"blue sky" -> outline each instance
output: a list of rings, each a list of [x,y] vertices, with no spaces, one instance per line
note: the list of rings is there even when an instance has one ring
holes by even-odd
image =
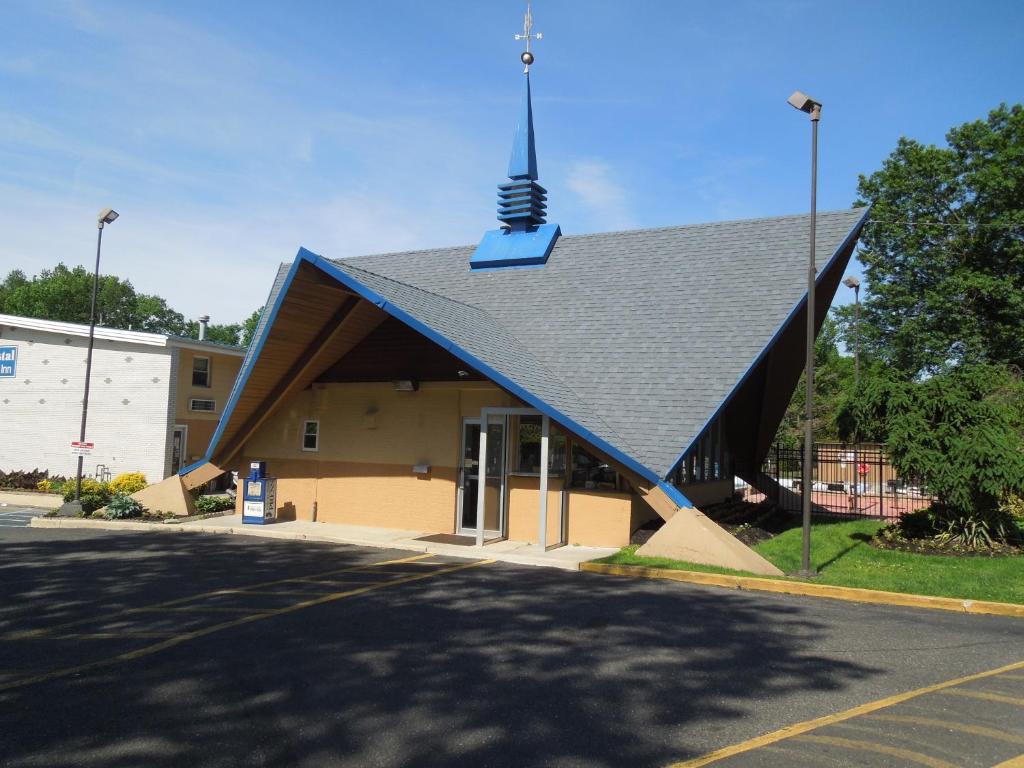
[[[290,260],[300,245],[330,256],[474,243],[494,225],[494,185],[503,180],[521,83],[515,32],[522,27],[521,0],[337,2],[0,2],[0,228],[0,272],[18,267],[31,274],[58,262],[91,264],[96,211],[109,204],[123,215],[104,238],[104,270],[129,278],[140,291],[160,293],[189,317],[208,312],[216,323],[239,320],[263,302],[278,262]],[[982,117],[998,103],[1024,101],[1024,3],[1014,1],[958,2],[728,2],[535,0],[535,29],[543,32],[532,77],[541,182],[549,189],[549,215],[568,234],[805,212],[808,207],[809,123],[784,102],[796,87],[823,101],[819,210],[847,207],[855,200],[857,175],[877,169],[901,134],[937,144],[952,125]]]

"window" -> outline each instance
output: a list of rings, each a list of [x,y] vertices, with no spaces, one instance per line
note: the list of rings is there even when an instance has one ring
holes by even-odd
[[[209,399],[200,399],[194,398],[189,400],[189,409],[192,411],[211,412],[215,412],[216,408],[216,404],[215,400]]]
[[[514,471],[526,474],[540,474],[540,467],[542,416],[519,416],[514,455]],[[548,471],[552,474],[563,474],[565,469],[566,447],[566,438],[556,425],[550,423],[548,447]]]
[[[605,462],[592,455],[579,445],[574,443],[572,449],[572,471],[570,487],[597,490],[616,490],[618,486],[618,474]]]
[[[683,462],[674,475],[674,482],[678,485],[720,480],[731,479],[734,473],[733,458],[727,444],[725,432],[720,421],[716,421],[687,453],[684,457]]]
[[[210,387],[210,359],[206,357],[193,356],[192,386],[197,387]]]
[[[302,448],[303,451],[318,451],[319,423],[317,420],[306,420],[303,427]]]

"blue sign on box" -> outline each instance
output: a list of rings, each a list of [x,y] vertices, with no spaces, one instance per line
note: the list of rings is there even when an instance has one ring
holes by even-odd
[[[17,346],[0,346],[0,377],[16,377],[17,351]]]

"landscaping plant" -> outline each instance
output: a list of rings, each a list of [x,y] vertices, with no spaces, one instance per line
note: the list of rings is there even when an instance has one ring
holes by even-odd
[[[129,495],[137,492],[147,487],[148,483],[144,474],[140,472],[126,472],[116,476],[110,481],[109,486],[112,493]]]
[[[123,494],[114,494],[106,506],[106,517],[113,520],[134,518],[142,516],[144,509],[140,502],[130,496]]]
[[[111,493],[109,485],[91,478],[82,478],[81,501],[83,512],[88,513],[106,505],[110,501]],[[63,484],[64,499],[67,503],[75,499],[76,485],[74,479]]]
[[[877,378],[870,380],[843,405],[841,419],[843,430],[883,439],[900,476],[925,484],[937,501],[925,512],[907,516],[898,524],[900,533],[909,538],[933,537],[940,542],[970,548],[990,546],[995,542],[1017,544],[1021,533],[1005,500],[1024,493],[1024,430],[1021,423],[1024,380],[1010,367],[980,364],[959,366],[952,371],[913,381]]]
[[[6,472],[0,471],[0,489],[11,490],[27,490],[36,489],[39,483],[48,478],[48,471],[36,469],[29,471],[22,470]]]
[[[204,514],[209,514],[223,511],[231,509],[235,506],[235,502],[231,499],[225,496],[200,496],[195,501],[195,505],[197,512]]]

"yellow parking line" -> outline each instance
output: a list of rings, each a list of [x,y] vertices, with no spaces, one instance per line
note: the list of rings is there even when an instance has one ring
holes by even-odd
[[[164,612],[174,613],[179,612],[183,613],[198,612],[225,613],[252,613],[254,609],[251,607],[233,606],[225,605],[186,605],[182,606],[175,606],[155,608],[143,612],[165,613]],[[305,594],[313,594],[311,593],[302,593]]]
[[[1003,703],[1024,707],[1024,698],[1009,696],[1004,694],[991,692],[958,689],[942,690],[943,694]]]
[[[879,714],[867,716],[869,719],[902,724],[910,724],[935,727],[979,736],[1008,743],[1024,745],[1024,738],[1001,730],[986,727],[963,723],[924,717]]]
[[[702,756],[673,764],[670,768],[698,768],[717,762],[726,758],[812,731],[825,726],[877,711],[931,693],[940,691],[970,682],[1024,669],[1024,660],[1016,663],[984,672],[958,678],[885,698],[849,709],[845,711],[788,726],[773,732],[722,748]]]
[[[164,632],[141,632],[129,631],[119,632],[76,633],[70,633],[40,636],[26,639],[53,640],[98,640],[121,639],[135,639],[140,638],[145,639],[164,638],[172,636],[176,633],[170,631]]]
[[[130,661],[157,653],[188,641],[204,637],[218,632],[269,618],[291,613],[376,590],[431,578],[479,566],[493,564],[494,560],[481,560],[438,569],[418,574],[414,574],[402,579],[373,584],[347,591],[329,594],[270,611],[243,616],[236,619],[178,634],[155,644],[74,667],[66,668],[0,684],[1,692],[113,665],[125,661]]]
[[[350,579],[343,579],[333,580],[313,578],[298,578],[291,580],[291,583],[323,585],[338,587],[344,584],[363,584],[372,582],[361,581]]]
[[[86,624],[100,622],[121,616],[184,603],[191,601],[224,594],[232,594],[237,592],[291,582],[291,577],[253,584],[246,587],[220,589],[135,608],[128,608],[109,614],[102,618],[95,617],[79,619],[40,629],[16,631],[0,635],[0,640],[19,640],[44,635],[53,631]],[[310,577],[325,576],[335,574],[364,571],[378,567],[421,560],[436,556],[430,553],[426,553],[403,558],[338,569],[310,575]]]
[[[896,757],[933,768],[957,768],[952,763],[914,751],[867,741],[816,735],[802,735],[796,738],[804,742],[810,742],[857,751],[864,751]]]
[[[215,596],[229,596],[233,595],[262,596],[290,597],[303,595],[310,596],[317,596],[329,593],[323,590],[299,590],[275,591],[269,590],[248,589],[244,590],[225,590],[216,594]],[[192,607],[188,605],[180,606],[180,610],[187,611]],[[372,583],[384,583],[382,582],[369,582]],[[172,610],[171,607],[165,610]],[[152,609],[155,610],[163,610],[161,609]]]
[[[1002,762],[992,768],[1024,768],[1024,755],[1022,755]]]

